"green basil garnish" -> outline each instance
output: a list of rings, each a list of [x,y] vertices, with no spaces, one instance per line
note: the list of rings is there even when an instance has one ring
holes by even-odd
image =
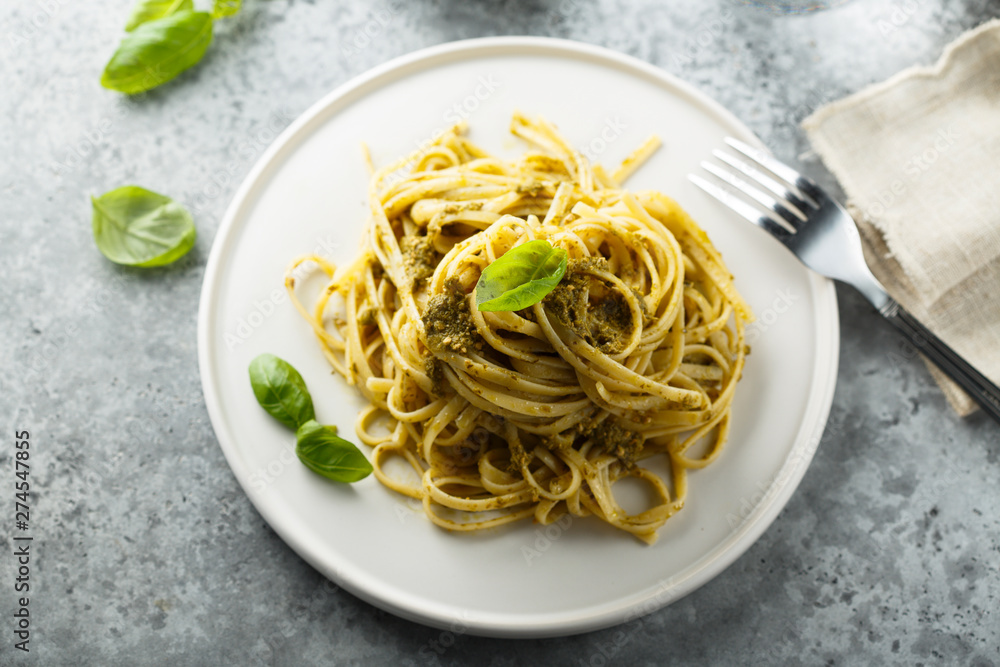
[[[212,18],[224,18],[234,15],[239,12],[242,6],[242,0],[214,0],[212,12]]]
[[[482,273],[476,287],[476,303],[479,311],[516,311],[538,303],[560,282],[567,269],[567,254],[565,250],[553,247],[547,240],[534,240],[511,249],[488,266]]]
[[[297,440],[296,453],[301,462],[315,472],[334,481],[348,483],[356,482],[368,476],[373,469],[371,464],[360,450],[353,444],[337,436],[335,427],[321,425],[311,419],[297,429]]]
[[[294,367],[276,356],[264,353],[258,356],[251,362],[249,370],[252,388],[259,403],[269,414],[296,431],[296,454],[302,463],[315,472],[334,481],[348,483],[358,481],[368,476],[373,469],[369,461],[355,445],[337,436],[337,426],[321,425],[315,421],[312,400],[303,378]]]
[[[98,248],[108,259],[119,264],[142,267],[162,266],[173,262],[188,252],[196,241],[196,232],[191,216],[185,209],[168,197],[137,186],[124,186],[111,191],[97,198],[91,197],[93,210],[92,222],[94,239]]]
[[[264,353],[258,356],[251,362],[249,369],[250,380],[255,396],[260,404],[270,415],[290,428],[295,430],[315,417],[311,396],[301,375],[287,362],[273,355]]]
[[[200,61],[212,40],[213,20],[211,14],[188,9],[138,24],[133,31],[126,35],[108,63],[101,78],[101,84],[107,88],[129,94],[137,94],[151,89],[174,78]]]
[[[166,17],[180,11],[193,10],[193,0],[140,0],[134,7],[125,27],[125,31],[132,31],[141,24]]]

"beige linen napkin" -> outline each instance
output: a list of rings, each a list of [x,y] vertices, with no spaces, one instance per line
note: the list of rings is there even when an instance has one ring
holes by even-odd
[[[869,266],[891,295],[902,305],[994,382],[1000,382],[1000,20],[992,20],[951,43],[935,66],[907,69],[886,81],[819,109],[802,123],[813,147],[843,186],[863,240]],[[966,416],[977,406],[934,366],[930,369],[956,412]]]

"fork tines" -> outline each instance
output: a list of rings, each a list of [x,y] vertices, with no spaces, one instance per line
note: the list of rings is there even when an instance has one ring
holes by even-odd
[[[726,169],[712,162],[704,161],[700,165],[719,180],[745,195],[768,211],[764,213],[742,199],[733,192],[713,182],[694,174],[689,174],[689,180],[743,217],[779,238],[785,238],[800,228],[810,211],[818,207],[819,189],[813,182],[787,166],[779,162],[762,150],[754,148],[732,137],[726,137],[725,143],[750,160],[749,162],[728,152],[714,149],[713,156],[732,169]],[[752,180],[764,190],[752,185],[738,175],[734,171]]]

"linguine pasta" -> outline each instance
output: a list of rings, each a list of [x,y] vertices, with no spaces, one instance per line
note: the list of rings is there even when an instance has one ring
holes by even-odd
[[[511,131],[534,146],[514,162],[496,158],[469,141],[461,124],[445,132],[421,150],[374,172],[369,190],[371,216],[357,261],[339,268],[316,255],[301,256],[290,265],[285,283],[297,308],[310,323],[331,366],[371,402],[359,415],[356,428],[360,440],[371,447],[375,476],[387,487],[421,501],[429,519],[445,528],[468,532],[531,517],[545,525],[565,516],[592,515],[649,543],[655,541],[658,529],[685,504],[688,471],[708,465],[718,457],[729,434],[732,398],[745,361],[744,324],[753,318],[710,239],[674,201],[656,191],[628,192],[619,185],[659,146],[655,137],[644,144],[612,174],[590,163],[543,120],[514,115]],[[568,270],[559,285],[540,302],[516,312],[479,312],[473,291],[484,268],[513,247],[540,238],[569,253]],[[303,263],[313,262],[330,280],[310,310],[297,297],[295,276]],[[649,507],[630,514],[616,500],[613,485],[629,477],[647,485]],[[404,460],[416,474],[410,479],[393,473],[391,459]]]

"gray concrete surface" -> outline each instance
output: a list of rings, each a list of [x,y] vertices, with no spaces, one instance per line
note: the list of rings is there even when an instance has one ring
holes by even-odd
[[[205,260],[225,206],[263,148],[252,141],[271,123],[284,124],[334,87],[380,62],[425,46],[482,35],[546,34],[603,45],[650,61],[698,86],[741,118],[779,154],[829,184],[797,125],[812,109],[915,63],[929,63],[961,32],[1000,12],[1000,0],[857,0],[828,11],[792,17],[731,0],[476,0],[415,0],[394,6],[335,0],[246,0],[246,11],[223,27],[202,66],[133,103],[99,87],[99,74],[119,37],[132,0],[8,0],[0,5],[0,304],[0,420],[4,432],[0,454],[0,591],[0,663],[5,665],[274,664],[600,665],[605,664],[1000,664],[1000,428],[979,415],[962,421],[950,411],[921,362],[903,353],[895,337],[854,293],[841,288],[842,358],[830,428],[803,483],[775,524],[738,562],[704,588],[635,625],[567,638],[521,642],[453,636],[390,616],[342,591],[323,589],[324,579],[278,539],[248,502],[223,458],[205,411],[196,362],[196,313]],[[200,237],[194,250],[175,266],[149,271],[124,270],[107,262],[92,246],[88,195],[134,181],[170,194],[194,210]],[[32,496],[31,653],[14,651],[13,432],[30,430]]]

